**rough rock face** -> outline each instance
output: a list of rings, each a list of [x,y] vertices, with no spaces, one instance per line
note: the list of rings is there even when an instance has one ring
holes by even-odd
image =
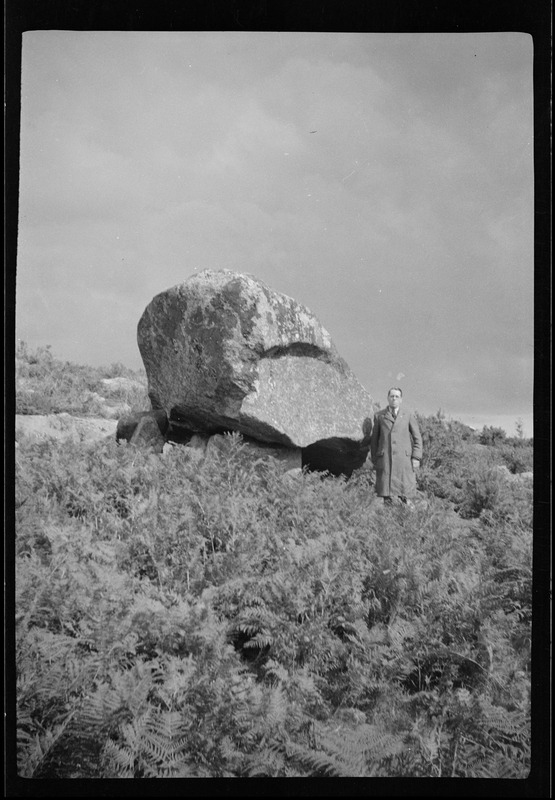
[[[186,439],[193,433],[211,434],[234,430],[262,442],[275,443],[292,448],[311,448],[305,460],[307,465],[318,462],[316,468],[349,473],[364,462],[368,450],[365,423],[373,414],[372,400],[337,351],[329,334],[307,308],[288,297],[274,291],[252,276],[224,270],[219,272],[205,271],[156,296],[146,308],[138,324],[138,343],[147,374],[151,402],[154,409],[163,409],[169,417],[168,439],[179,440],[180,434]],[[334,462],[334,454],[341,454],[340,464]]]
[[[159,410],[157,411],[148,411],[125,415],[118,420],[116,431],[116,439],[118,442],[121,440],[131,441],[141,421],[146,418],[152,418],[156,423],[162,438],[164,438],[166,434],[168,426],[168,421],[165,412]]]
[[[140,447],[142,449],[149,449],[157,453],[162,453],[165,442],[165,438],[161,432],[157,420],[151,415],[145,415],[139,422],[135,429],[133,434],[129,440],[130,444]]]

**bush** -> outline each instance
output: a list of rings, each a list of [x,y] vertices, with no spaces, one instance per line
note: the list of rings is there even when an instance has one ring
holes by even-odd
[[[533,447],[529,440],[509,439],[501,443],[497,448],[501,458],[508,468],[511,473],[516,474],[533,471]]]
[[[423,458],[417,476],[418,488],[422,491],[447,500],[457,505],[462,501],[466,482],[469,474],[476,464],[476,457],[483,460],[489,458],[487,454],[476,451],[476,443],[470,429],[456,422],[448,422],[437,415],[433,417],[417,416],[423,440]]]
[[[16,353],[16,414],[49,414],[65,412],[80,416],[118,417],[124,412],[138,411],[150,408],[144,372],[132,371],[116,363],[108,368],[95,368],[73,364],[54,358],[50,346],[30,350],[26,343],[19,341]],[[108,397],[101,381],[111,377],[129,378],[134,384]]]
[[[480,443],[487,446],[494,446],[506,439],[506,433],[504,429],[498,427],[488,426],[484,426],[479,438]]]
[[[471,524],[442,499],[430,496],[412,512],[403,507],[384,508],[360,475],[350,480],[306,472],[294,478],[283,474],[274,459],[247,460],[240,435],[233,434],[227,451],[198,462],[192,449],[177,446],[161,457],[110,441],[85,449],[76,444],[21,439],[17,452],[17,676],[19,775],[27,777],[93,777],[392,776],[525,777],[529,762],[529,642],[531,578],[531,496],[521,489],[518,520],[513,513],[515,502],[492,474],[484,492],[471,480],[460,489]],[[454,431],[427,425],[429,480],[465,454]]]
[[[124,442],[106,441],[90,446],[20,437],[16,453],[16,642],[18,755],[19,775],[26,778],[273,777],[525,777],[529,768],[530,633],[532,592],[532,482],[516,475],[532,462],[532,441],[497,439],[495,444],[480,444],[469,428],[440,416],[419,418],[424,440],[424,458],[418,477],[420,500],[412,510],[402,506],[383,507],[363,470],[348,479],[310,472],[285,476],[273,458],[249,459],[239,434],[229,434],[229,447],[201,460],[191,448],[175,447],[163,455],[148,454]],[[134,377],[119,364],[102,371],[58,362],[46,347],[32,353],[21,344],[17,362],[19,408],[91,413],[90,393],[100,392],[103,377]]]

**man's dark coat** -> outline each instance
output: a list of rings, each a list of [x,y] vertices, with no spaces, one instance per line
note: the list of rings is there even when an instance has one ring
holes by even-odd
[[[416,482],[415,473],[411,462],[412,458],[422,460],[422,438],[416,418],[411,412],[405,412],[400,407],[396,419],[389,407],[376,413],[370,443],[370,450],[372,462],[376,471],[376,493],[380,496],[396,496],[413,497],[416,493]]]

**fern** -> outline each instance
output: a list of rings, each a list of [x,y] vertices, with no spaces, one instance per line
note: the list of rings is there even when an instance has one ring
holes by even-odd
[[[497,484],[493,468],[501,452],[472,450],[473,440],[433,419],[428,426],[430,459],[420,474],[429,488],[441,484],[445,498],[429,496],[411,514],[402,508],[383,509],[363,479],[346,480],[304,472],[291,480],[268,457],[250,462],[240,436],[227,437],[221,452],[201,462],[184,446],[158,457],[107,441],[93,448],[20,439],[17,455],[17,638],[18,752],[21,774],[66,777],[376,776],[523,777],[529,768],[531,570],[532,548],[530,488]],[[491,493],[478,497],[480,473],[488,473]],[[474,512],[484,500],[480,515],[464,519],[453,507]]]
[[[37,732],[34,736],[21,727],[18,732],[18,773],[21,777],[30,778],[37,778],[48,776],[52,762],[57,758],[57,748],[65,735],[72,718],[67,717],[64,722],[41,732]],[[19,720],[20,726],[25,724],[26,720],[20,716]]]
[[[253,756],[247,759],[247,764],[245,770],[246,777],[285,777],[286,766],[284,753],[275,746],[267,746],[263,748]]]
[[[294,742],[288,742],[284,749],[285,756],[295,763],[300,765],[306,777],[354,777],[343,771],[343,765],[332,755],[323,750],[316,750]]]
[[[343,765],[344,774],[367,776],[373,776],[382,761],[398,753],[403,747],[403,738],[397,734],[391,733],[378,725],[370,725],[365,723],[353,729],[341,726],[337,729],[330,729],[320,734],[321,745],[329,752]]]
[[[145,777],[173,777],[177,774],[182,775],[187,772],[188,727],[184,724],[182,714],[178,712],[162,711],[147,718],[145,727],[140,741],[141,749],[140,764]]]

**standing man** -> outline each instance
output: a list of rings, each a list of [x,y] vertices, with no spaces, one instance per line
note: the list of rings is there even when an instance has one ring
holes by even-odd
[[[376,412],[370,443],[371,458],[376,472],[376,495],[383,497],[385,502],[391,503],[394,497],[398,497],[404,502],[416,495],[416,478],[415,473],[419,466],[422,458],[422,438],[416,418],[412,413],[401,411],[402,397],[402,389],[393,386],[388,393],[388,408]]]

